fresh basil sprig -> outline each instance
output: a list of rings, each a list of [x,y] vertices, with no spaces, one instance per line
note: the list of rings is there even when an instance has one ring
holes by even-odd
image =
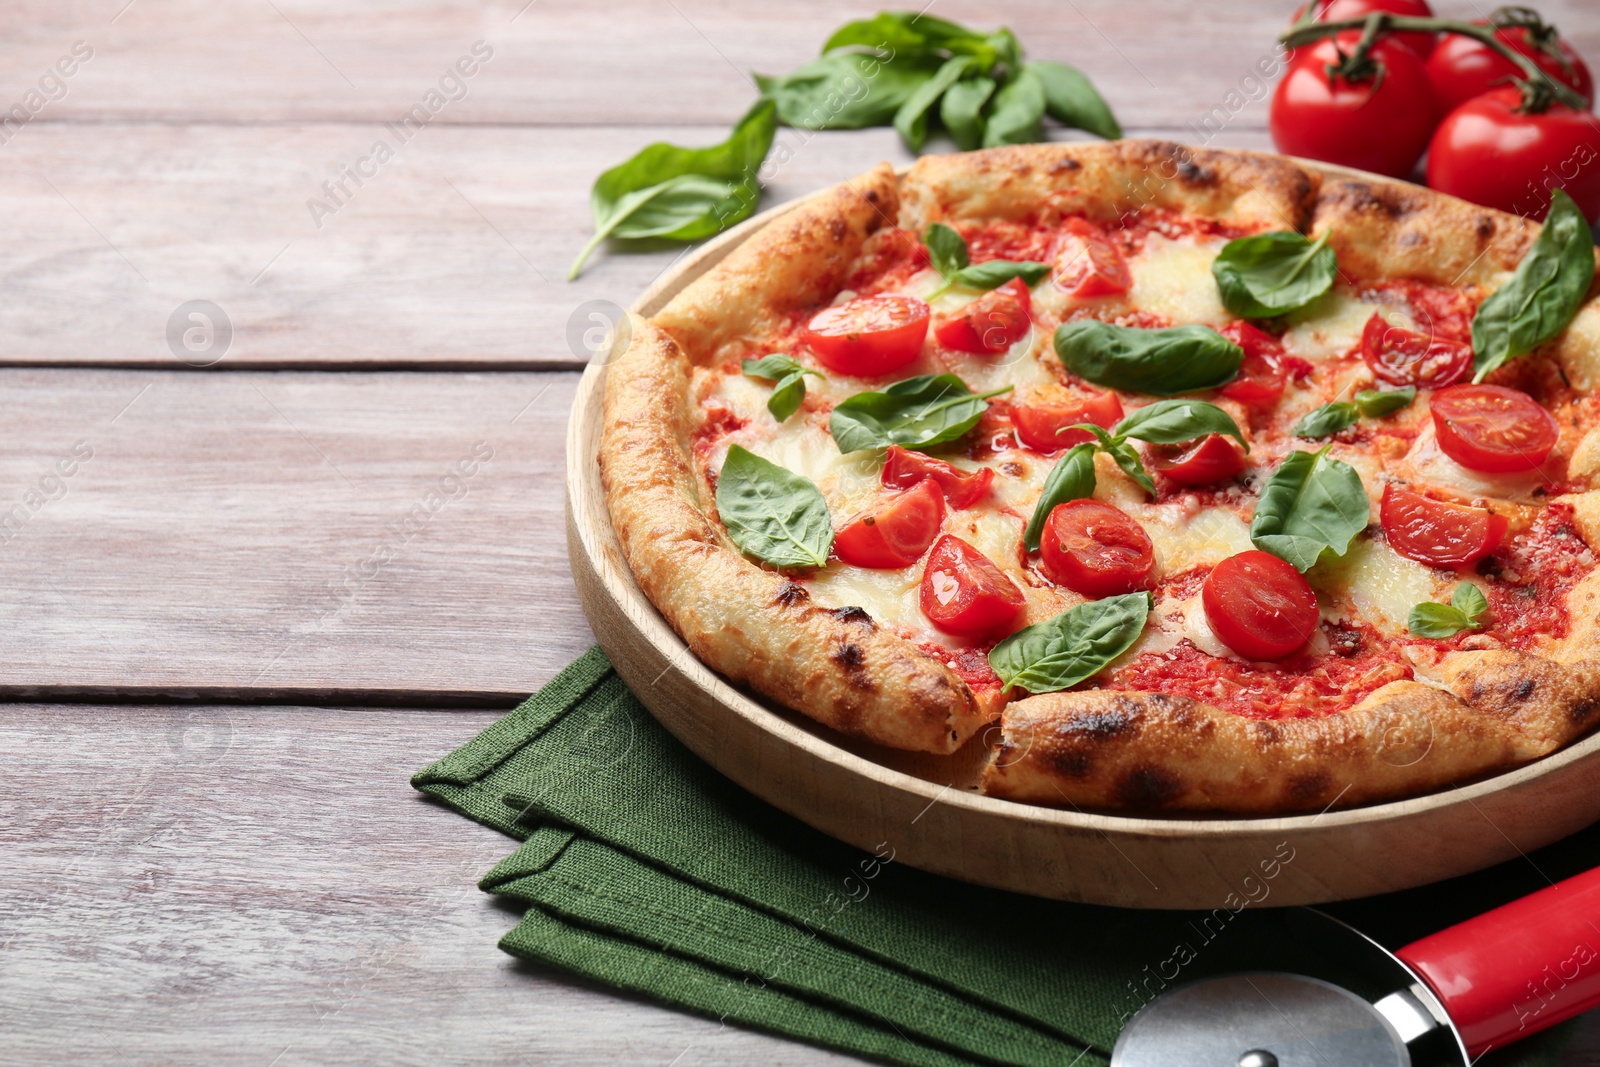
[[[910,149],[920,152],[936,117],[962,149],[1044,140],[1043,119],[1047,114],[1062,123],[1114,140],[1122,131],[1102,98],[1083,74],[1066,64],[1023,60],[1020,44],[1008,28],[984,34],[946,20],[912,12],[882,12],[870,19],[847,23],[829,38],[819,59],[786,76],[755,76],[762,93],[776,102],[781,121],[794,127],[843,129],[893,124]]]
[[[1267,318],[1301,308],[1325,294],[1332,286],[1337,272],[1336,253],[1327,245],[1331,231],[1326,231],[1314,242],[1294,231],[1275,231],[1236,239],[1225,245],[1211,266],[1225,308],[1243,318]]]
[[[965,382],[953,374],[914,376],[892,384],[881,392],[861,392],[834,406],[828,428],[842,454],[896,444],[912,449],[922,449],[957,439],[973,428],[988,408],[986,399],[1010,391],[1011,386],[975,395]]]
[[[1488,611],[1489,605],[1482,591],[1472,582],[1461,582],[1453,592],[1450,604],[1426,602],[1415,605],[1409,615],[1407,625],[1409,631],[1421,637],[1439,639],[1452,637],[1464,629],[1480,629],[1482,624],[1479,620]]]
[[[1016,686],[1035,694],[1067,689],[1095,675],[1134,645],[1145,629],[1152,606],[1150,593],[1137,592],[1085,602],[1047,621],[1029,626],[1000,642],[989,654],[989,664],[1007,687]]]
[[[776,383],[767,402],[767,409],[777,421],[782,422],[786,420],[798,410],[806,395],[805,374],[821,377],[818,372],[808,369],[790,356],[783,354],[772,354],[757,360],[742,359],[741,367],[744,374],[751,377],[772,380]]]
[[[1097,483],[1093,456],[1098,450],[1107,453],[1130,478],[1153,496],[1156,488],[1137,451],[1127,442],[1131,439],[1157,444],[1181,443],[1218,433],[1232,436],[1248,448],[1241,431],[1228,412],[1208,402],[1191,400],[1162,400],[1135,410],[1109,431],[1088,422],[1070,428],[1092,433],[1097,440],[1076,445],[1058,462],[1047,477],[1023,536],[1027,551],[1037,551],[1045,522],[1056,505],[1092,495]]]
[[[1096,384],[1124,390],[1165,396],[1217,387],[1235,378],[1243,359],[1243,349],[1208,326],[1188,325],[1158,329],[1129,327],[1088,319],[1060,324],[1054,335],[1054,347],[1066,370]]]
[[[809,568],[826,566],[833,539],[832,521],[825,500],[815,485],[807,478],[762,458],[736,444],[731,446],[717,479],[716,500],[717,511],[735,544],[744,552],[778,568]]]
[[[725,143],[695,150],[661,142],[647,146],[631,159],[600,174],[590,193],[596,232],[573,262],[567,278],[575,279],[588,257],[606,238],[630,239],[660,238],[690,242],[712,236],[751,215],[761,195],[757,173],[774,139],[777,112],[771,101],[761,100],[740,119]]]
[[[1510,280],[1483,301],[1471,323],[1475,370],[1474,381],[1479,383],[1506,361],[1529,352],[1564,331],[1583,303],[1595,274],[1594,236],[1581,210],[1564,191],[1555,188],[1544,226]]]
[[[1315,453],[1295,451],[1283,461],[1262,490],[1251,522],[1250,535],[1255,547],[1281,557],[1302,572],[1309,570],[1326,550],[1339,557],[1345,554],[1355,536],[1365,529],[1370,519],[1370,502],[1357,472],[1349,465],[1330,456],[1328,446]]]
[[[1354,425],[1362,416],[1382,417],[1403,409],[1414,401],[1416,393],[1414,385],[1392,390],[1366,390],[1356,393],[1352,401],[1331,402],[1309,413],[1298,420],[1292,431],[1294,436],[1309,439],[1317,439],[1334,435]]]
[[[993,260],[969,266],[969,252],[965,240],[953,228],[941,223],[932,223],[924,234],[924,242],[928,249],[931,266],[944,277],[944,282],[928,296],[930,300],[954,286],[988,291],[1019,277],[1030,287],[1042,280],[1051,270],[1050,264],[1034,261]]]

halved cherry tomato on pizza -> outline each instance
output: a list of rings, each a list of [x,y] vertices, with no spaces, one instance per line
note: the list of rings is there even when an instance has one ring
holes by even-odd
[[[899,569],[915,563],[938,535],[944,515],[944,495],[933,478],[926,478],[911,489],[900,493],[847,521],[836,534],[834,548],[840,559],[855,566],[880,569]]]
[[[1112,391],[1060,400],[1035,399],[1012,405],[1011,418],[1019,439],[1027,447],[1042,453],[1054,452],[1091,439],[1089,431],[1066,429],[1076,424],[1091,423],[1109,430],[1122,419],[1124,412],[1120,399]]]
[[[1436,99],[1446,112],[1480,95],[1505,86],[1512,80],[1524,78],[1522,69],[1477,39],[1461,34],[1445,34],[1429,56],[1426,69]],[[1496,32],[1497,38],[1508,47],[1530,58],[1555,81],[1566,84],[1592,104],[1594,88],[1590,71],[1578,53],[1551,29],[1548,38],[1536,43],[1529,25],[1501,26]],[[1481,27],[1490,25],[1489,20],[1479,19],[1473,22]]]
[[[920,352],[928,330],[930,309],[921,299],[901,294],[882,294],[858,299],[822,310],[812,317],[804,331],[804,340],[825,366],[838,373],[866,377],[889,374],[914,361]]]
[[[1391,484],[1384,491],[1380,511],[1382,525],[1390,545],[1400,554],[1415,561],[1441,567],[1462,567],[1476,562],[1499,546],[1507,531],[1508,524],[1505,518],[1486,509],[1430,499],[1422,494]]]
[[[947,348],[972,354],[990,354],[1004,351],[1028,335],[1031,325],[1031,294],[1020,278],[1014,279],[976,298],[963,308],[940,321],[934,330],[936,340]]]
[[[1361,341],[1361,355],[1378,380],[1391,385],[1438,389],[1454,384],[1471,374],[1473,366],[1473,351],[1469,344],[1436,335],[1430,336],[1389,324],[1376,312],[1364,326]]]
[[[1088,298],[1125,293],[1132,287],[1132,277],[1127,262],[1121,251],[1098,225],[1079,217],[1072,217],[1065,222],[1056,250],[1053,277],[1055,285],[1073,297]]]
[[[1317,0],[1315,18],[1320,21],[1338,21],[1361,18],[1375,11],[1418,17],[1431,17],[1433,13],[1425,0]],[[1394,41],[1405,46],[1421,57],[1427,58],[1434,48],[1437,34],[1423,32],[1408,32],[1391,35]],[[1290,23],[1297,22],[1305,10],[1303,5]]]
[[[1380,38],[1368,54],[1383,67],[1383,73],[1354,82],[1343,76],[1330,78],[1327,71],[1354,49],[1362,34],[1351,30],[1299,49],[1273,96],[1268,118],[1274,142],[1281,152],[1399,177],[1407,176],[1426,149],[1439,117],[1420,55],[1393,38]]]
[[[956,509],[968,508],[989,495],[995,477],[993,469],[986,466],[971,472],[963,470],[947,462],[895,445],[889,445],[881,479],[883,486],[891,488],[911,488],[925,479],[931,479],[939,485],[949,506]]]
[[[927,562],[920,588],[920,603],[923,613],[936,628],[953,635],[978,638],[1004,634],[1012,629],[1022,612],[1025,602],[1022,592],[994,563],[967,542],[947,534],[936,542]]]
[[[1534,470],[1545,461],[1559,439],[1559,427],[1553,416],[1530,396],[1518,390],[1492,385],[1457,385],[1436,393],[1429,404],[1439,446],[1447,456],[1469,469],[1491,473],[1507,473]]]
[[[1056,583],[1095,599],[1148,588],[1154,565],[1153,544],[1141,524],[1117,507],[1090,499],[1078,499],[1056,506],[1047,518],[1040,540],[1040,563],[1046,575]]]
[[[1250,660],[1279,660],[1298,649],[1312,636],[1321,618],[1315,594],[1304,576],[1294,566],[1273,554],[1251,549],[1221,561],[1205,579],[1201,593],[1202,606],[1213,634],[1233,651]]]
[[[1539,113],[1522,112],[1520,91],[1505,87],[1473,98],[1452,111],[1440,123],[1430,142],[1427,170],[1428,186],[1479,204],[1536,219],[1547,214],[1551,187],[1563,188],[1590,221],[1600,216],[1600,135],[1592,112],[1555,103]]]
[[[1146,446],[1147,458],[1152,469],[1180,485],[1193,487],[1213,485],[1232,480],[1244,469],[1244,457],[1238,446],[1225,435],[1212,434],[1202,439],[1176,444]]]
[[[1309,362],[1286,353],[1281,343],[1250,323],[1237,321],[1218,331],[1243,349],[1244,356],[1238,376],[1218,389],[1220,395],[1254,408],[1270,409],[1281,397],[1289,380],[1301,380],[1310,374],[1313,368]]]

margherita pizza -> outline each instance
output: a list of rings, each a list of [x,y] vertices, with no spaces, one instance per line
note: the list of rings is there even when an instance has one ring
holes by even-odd
[[[1513,767],[1569,744],[1600,720],[1600,316],[1592,236],[1580,213],[1560,193],[1544,226],[1404,184],[1328,178],[1281,157],[1129,141],[1016,147],[922,159],[899,177],[887,165],[779,216],[645,322],[607,370],[601,464],[612,519],[639,584],[698,657],[726,676],[829,727],[887,746],[939,753],[988,744],[983,792],[1027,803],[1138,811],[1298,812],[1403,797]]]

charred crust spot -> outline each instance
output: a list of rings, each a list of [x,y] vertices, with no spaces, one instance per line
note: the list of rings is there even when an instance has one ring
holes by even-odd
[[[1268,721],[1257,721],[1252,723],[1249,728],[1251,733],[1259,744],[1264,746],[1275,745],[1282,741],[1282,731],[1275,723]]]
[[[795,583],[788,581],[783,581],[778,587],[775,597],[776,602],[785,607],[791,607],[806,602],[809,598],[808,592],[802,587]]]
[[[1573,703],[1568,712],[1569,720],[1576,725],[1583,725],[1600,707],[1600,698],[1589,697]]]
[[[844,642],[832,653],[832,660],[849,670],[854,671],[859,669],[865,662],[865,657],[860,647],[852,643]]]
[[[1088,777],[1094,769],[1094,759],[1090,753],[1077,749],[1053,751],[1047,761],[1051,768],[1068,778],[1083,779]],[[1009,762],[1015,762],[1014,755]]]
[[[1180,158],[1177,163],[1177,171],[1181,180],[1187,184],[1195,186],[1210,186],[1217,183],[1217,173],[1212,169],[1201,165],[1188,158]]]
[[[1081,164],[1077,161],[1069,157],[1063,157],[1050,165],[1049,172],[1053,174],[1068,173],[1081,169]]]
[[[1074,716],[1064,727],[1063,733],[1100,740],[1106,740],[1123,736],[1132,737],[1138,733],[1136,718],[1119,708],[1087,712]]]
[[[1518,701],[1526,701],[1534,692],[1536,688],[1536,683],[1532,677],[1521,681],[1512,689],[1510,695],[1511,699]]]
[[[1317,771],[1293,776],[1287,781],[1285,789],[1286,795],[1294,804],[1305,804],[1316,801],[1323,797],[1331,787],[1331,780],[1325,771]]]
[[[830,609],[830,614],[840,622],[849,623],[858,623],[872,629],[874,624],[870,615],[864,608],[857,606],[847,606],[835,609]]]
[[[1486,244],[1493,239],[1497,228],[1493,219],[1485,215],[1479,215],[1475,228],[1477,236],[1481,242]]]
[[[1163,807],[1177,797],[1184,789],[1183,781],[1174,774],[1159,767],[1137,767],[1124,775],[1117,783],[1115,793],[1119,802],[1126,806],[1146,809]]]

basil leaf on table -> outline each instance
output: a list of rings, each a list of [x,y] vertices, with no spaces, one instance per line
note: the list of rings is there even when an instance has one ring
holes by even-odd
[[[1057,463],[1046,478],[1039,498],[1025,530],[1023,539],[1026,551],[1038,551],[1044,525],[1051,511],[1060,504],[1092,496],[1096,486],[1094,457],[1098,447],[1093,443],[1086,442],[1074,446]]]
[[[974,57],[958,55],[951,58],[930,78],[919,85],[904,102],[894,116],[894,127],[912,152],[920,152],[926,140],[929,113],[947,91],[970,72],[978,68]]]
[[[1120,326],[1095,320],[1081,320],[1062,324],[1055,332],[1054,346],[1062,363],[1068,371],[1093,383],[1132,392],[1169,395],[1217,387],[1237,376],[1244,350],[1213,329],[1199,324],[1157,329]]]
[[[969,151],[982,147],[986,124],[981,113],[997,87],[997,82],[991,78],[979,75],[963,79],[950,87],[944,94],[940,103],[940,120],[960,150]]]
[[[1044,622],[1029,626],[1000,642],[989,654],[989,663],[1006,687],[1016,686],[1035,694],[1067,689],[1095,675],[1134,645],[1145,629],[1152,606],[1150,593],[1137,592],[1086,602]]]
[[[989,107],[982,147],[1039,142],[1045,140],[1042,121],[1046,111],[1047,101],[1044,85],[1040,76],[1025,65],[1016,75],[1003,83],[995,94]]]
[[[1337,271],[1336,254],[1327,244],[1331,231],[1326,231],[1314,242],[1294,231],[1274,231],[1228,241],[1211,266],[1224,307],[1243,318],[1267,318],[1301,308],[1325,294],[1332,287]]]
[[[710,237],[753,213],[761,190],[756,176],[775,136],[777,116],[772,102],[759,101],[736,124],[727,142],[695,150],[661,142],[647,146],[631,159],[600,174],[590,193],[596,233],[578,254],[567,276],[574,279],[591,253],[608,237],[622,239],[659,238],[692,241]]]
[[[1357,472],[1347,464],[1331,457],[1326,447],[1313,454],[1297,450],[1284,459],[1261,492],[1250,527],[1250,538],[1257,548],[1279,556],[1302,572],[1309,570],[1326,550],[1340,557],[1346,553],[1352,540],[1369,524],[1371,505]]]
[[[837,29],[825,43],[822,50],[826,53],[845,47],[891,48],[898,52],[930,52],[942,50],[957,54],[973,55],[985,60],[987,65],[999,58],[999,36],[1010,32],[1002,30],[993,35],[985,35],[944,19],[912,12],[881,12],[870,19],[853,21]]]
[[[741,367],[744,374],[751,377],[773,380],[775,384],[766,406],[777,422],[784,422],[797,411],[803,402],[806,392],[804,376],[808,374],[821,377],[819,373],[808,369],[788,355],[774,353],[759,360],[741,360]]]
[[[919,87],[944,64],[940,58],[893,51],[888,58],[871,52],[831,51],[790,74],[778,76],[753,75],[762,94],[776,104],[777,116],[788,126],[807,129],[854,129],[891,124],[898,111]]]
[[[1450,604],[1426,602],[1415,605],[1408,616],[1407,629],[1420,637],[1440,639],[1451,637],[1465,629],[1480,629],[1482,624],[1479,620],[1488,610],[1488,602],[1481,590],[1472,582],[1462,582],[1455,588]]]
[[[1340,401],[1327,404],[1307,414],[1297,421],[1292,430],[1294,436],[1307,439],[1315,439],[1331,436],[1354,425],[1359,419],[1360,413],[1355,403],[1348,401]]]
[[[1375,418],[1387,416],[1408,407],[1415,399],[1417,391],[1416,386],[1406,386],[1391,390],[1364,390],[1355,394],[1353,401],[1357,409],[1363,416]]]
[[[1135,410],[1119,422],[1112,431],[1113,435],[1158,444],[1172,444],[1185,442],[1216,434],[1232,436],[1243,445],[1247,444],[1237,424],[1225,410],[1209,402],[1186,399],[1158,401]]]
[[[931,264],[936,271],[947,279],[968,265],[969,255],[967,244],[957,231],[943,223],[933,223],[925,231],[923,241],[928,250]]]
[[[731,446],[720,472],[715,496],[718,513],[734,543],[744,552],[778,568],[805,568],[826,566],[833,539],[832,521],[824,498],[810,480],[762,458],[736,444]]]
[[[915,376],[895,383],[880,392],[861,392],[833,407],[829,428],[841,454],[898,444],[914,450],[955,440],[974,428],[988,407],[986,399],[1011,390],[1011,385],[985,394],[974,394],[964,381],[952,374]]]
[[[1066,126],[1083,130],[1112,141],[1121,138],[1122,130],[1105,101],[1083,73],[1067,64],[1051,61],[1028,61],[1023,67],[1038,79],[1045,95],[1047,113]]]
[[[1556,188],[1542,229],[1510,280],[1483,301],[1471,323],[1476,383],[1481,381],[1506,361],[1529,352],[1562,332],[1582,305],[1593,280],[1595,269],[1593,234],[1582,212],[1565,192]]]

